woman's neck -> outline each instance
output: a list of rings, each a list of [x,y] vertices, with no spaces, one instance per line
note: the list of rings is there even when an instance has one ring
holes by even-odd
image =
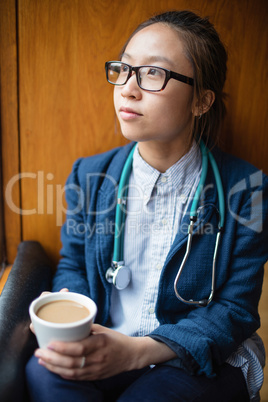
[[[138,145],[139,152],[142,158],[151,166],[156,169],[160,172],[163,173],[169,168],[173,165],[179,160],[189,151],[191,147],[193,142],[191,141],[186,144],[185,142],[179,146],[174,146],[174,144],[157,143],[147,142],[139,142]]]

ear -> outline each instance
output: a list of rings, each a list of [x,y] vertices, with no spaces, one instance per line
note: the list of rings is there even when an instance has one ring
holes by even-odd
[[[199,99],[201,100],[197,100],[193,108],[193,112],[194,116],[201,116],[209,111],[209,110],[213,104],[215,99],[215,93],[211,90],[205,90],[203,93],[201,98]]]

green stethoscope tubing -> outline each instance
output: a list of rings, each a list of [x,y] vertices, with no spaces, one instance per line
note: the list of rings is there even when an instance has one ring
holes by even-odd
[[[190,215],[190,222],[188,228],[188,236],[186,250],[185,254],[175,279],[174,284],[174,290],[176,297],[184,303],[205,307],[212,301],[214,295],[215,285],[216,261],[219,247],[220,239],[224,224],[225,216],[225,210],[224,193],[221,178],[217,164],[211,152],[207,148],[201,139],[200,145],[202,160],[202,169],[199,183],[191,206]],[[208,160],[212,167],[216,183],[219,207],[219,215],[218,232],[217,232],[214,250],[212,266],[211,283],[211,289],[209,297],[207,299],[197,300],[186,300],[180,295],[177,289],[178,282],[190,253],[194,226],[197,219],[198,211],[197,207],[199,202],[200,196],[204,186],[207,174],[208,166]]]
[[[208,158],[210,162],[213,170],[216,183],[219,201],[219,205],[220,217],[219,226],[223,228],[225,216],[225,212],[224,193],[220,174],[218,168],[217,164],[211,152],[207,148],[202,140],[200,142],[200,146],[202,158],[202,169],[200,179],[192,204],[190,212],[190,217],[197,217],[197,209],[200,198],[201,193],[203,189],[207,175],[208,165]]]
[[[202,169],[199,183],[193,199],[190,211],[190,222],[188,228],[188,236],[186,250],[184,257],[174,282],[174,290],[178,299],[187,304],[192,304],[200,306],[206,306],[212,301],[214,293],[216,262],[220,239],[225,219],[225,210],[224,193],[221,178],[217,164],[212,154],[201,139],[200,143],[200,147],[202,158]],[[205,299],[197,301],[184,299],[179,293],[177,289],[178,282],[187,260],[190,253],[194,226],[198,216],[198,206],[202,190],[203,190],[207,174],[208,166],[208,162],[210,162],[215,178],[218,196],[219,210],[219,215],[218,232],[216,236],[212,268],[211,291],[208,299]],[[128,191],[128,181],[132,168],[133,154],[135,149],[134,145],[127,159],[122,172],[118,188],[118,200],[116,208],[115,225],[115,233],[114,244],[113,261],[112,266],[115,271],[120,264],[120,266],[124,264],[124,253],[123,249],[124,239],[124,227],[126,216],[126,202]]]
[[[126,202],[128,191],[128,187],[127,185],[132,168],[133,154],[135,149],[135,145],[129,154],[123,169],[119,183],[118,190],[118,194],[116,210],[115,225],[114,253],[113,254],[113,262],[119,262],[123,261],[123,248],[124,238],[123,240],[124,232],[122,229],[125,222],[126,214],[123,210],[123,208],[126,212]]]

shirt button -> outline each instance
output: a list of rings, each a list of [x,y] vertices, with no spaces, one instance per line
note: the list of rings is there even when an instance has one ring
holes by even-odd
[[[162,224],[165,225],[167,224],[167,219],[163,218],[162,220]]]
[[[162,176],[161,178],[161,182],[164,183],[166,183],[167,179],[165,176]]]
[[[162,264],[158,263],[156,266],[157,271],[158,270],[161,270],[162,268]]]
[[[187,199],[187,196],[185,194],[181,194],[180,199],[182,203],[185,203]]]
[[[155,310],[153,307],[150,307],[148,311],[150,315],[151,314],[154,314]]]

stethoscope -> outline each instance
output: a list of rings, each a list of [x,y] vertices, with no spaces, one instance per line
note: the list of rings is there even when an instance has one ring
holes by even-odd
[[[176,297],[181,301],[187,304],[195,305],[203,307],[207,306],[212,300],[214,295],[216,263],[221,234],[223,229],[225,214],[224,193],[221,179],[217,164],[212,154],[201,140],[200,147],[202,158],[202,169],[199,183],[192,202],[190,213],[190,222],[188,226],[188,235],[185,255],[179,269],[174,282],[174,289]],[[208,167],[208,161],[210,162],[216,182],[219,206],[218,214],[219,218],[218,225],[218,230],[215,243],[212,266],[211,285],[210,295],[207,299],[199,300],[186,300],[180,295],[177,289],[179,280],[191,250],[192,238],[195,224],[198,217],[198,206],[201,194],[206,180]],[[108,282],[113,284],[119,290],[125,289],[129,285],[131,278],[131,272],[129,268],[124,265],[124,253],[123,249],[124,237],[124,230],[120,230],[124,227],[126,216],[126,202],[128,190],[128,182],[132,168],[133,154],[135,149],[134,145],[129,155],[124,166],[119,183],[118,192],[115,221],[115,232],[113,258],[111,266],[106,272],[106,278]]]

